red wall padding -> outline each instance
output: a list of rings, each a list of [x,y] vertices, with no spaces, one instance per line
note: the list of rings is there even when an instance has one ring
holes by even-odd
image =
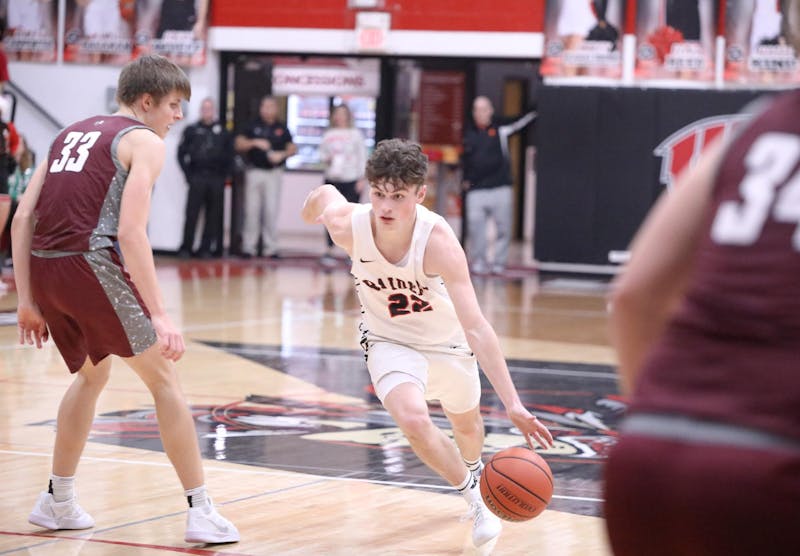
[[[391,28],[395,30],[457,31],[476,31],[543,32],[545,0],[384,0],[382,10],[392,14]],[[249,27],[280,27],[342,29],[352,29],[355,25],[355,10],[348,9],[346,0],[219,0],[212,3],[211,21],[214,26]]]

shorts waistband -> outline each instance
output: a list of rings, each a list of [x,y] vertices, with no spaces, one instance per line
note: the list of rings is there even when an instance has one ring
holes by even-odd
[[[31,250],[31,255],[42,258],[59,258],[64,257],[84,254],[84,252],[68,251],[61,251],[39,250]]]
[[[771,433],[730,424],[696,419],[688,417],[660,414],[638,413],[626,417],[620,425],[620,431],[644,436],[695,443],[715,444],[755,449],[772,450],[786,450],[800,452],[800,443],[796,440]]]

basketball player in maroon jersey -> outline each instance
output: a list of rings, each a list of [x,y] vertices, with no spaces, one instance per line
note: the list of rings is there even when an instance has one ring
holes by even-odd
[[[800,502],[800,378],[797,358],[800,338],[800,90],[779,95],[757,109],[753,117],[729,144],[715,144],[656,206],[633,242],[631,261],[614,285],[611,303],[611,332],[618,354],[622,391],[631,398],[617,447],[611,452],[606,471],[606,518],[611,545],[616,555],[800,555],[800,536],[796,532]],[[792,2],[793,15],[800,15],[800,3]]]
[[[112,353],[119,356],[138,374],[153,395],[162,442],[185,490],[189,505],[185,541],[196,543],[238,542],[238,530],[217,512],[207,494],[194,422],[182,393],[174,364],[184,354],[184,339],[168,314],[157,281],[152,253],[146,230],[152,189],[163,165],[165,150],[163,139],[172,125],[182,118],[181,102],[190,97],[190,83],[181,69],[161,56],[144,56],[128,64],[119,75],[117,98],[120,108],[116,114],[92,117],[62,129],[51,146],[48,157],[35,172],[14,218],[12,231],[20,342],[40,346],[50,335],[75,378],[59,408],[51,477],[48,491],[41,493],[28,521],[49,530],[92,528],[95,520],[76,503],[73,478],[91,427],[97,399],[109,377]],[[113,245],[117,239],[125,262],[124,267]]]

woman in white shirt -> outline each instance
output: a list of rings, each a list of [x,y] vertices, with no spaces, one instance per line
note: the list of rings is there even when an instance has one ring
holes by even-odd
[[[324,165],[324,181],[333,185],[345,198],[349,202],[358,203],[361,189],[359,182],[364,175],[367,153],[363,134],[354,124],[351,111],[346,104],[341,104],[333,108],[330,119],[330,126],[323,134],[319,150],[320,158]],[[330,254],[334,244],[327,234],[328,251],[321,261],[325,265],[331,265],[335,263]]]

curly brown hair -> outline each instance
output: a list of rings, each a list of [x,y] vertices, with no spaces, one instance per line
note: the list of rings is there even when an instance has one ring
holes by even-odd
[[[427,176],[428,158],[422,151],[420,145],[409,141],[395,138],[380,141],[366,163],[366,177],[372,187],[390,191],[407,189],[419,186],[423,184]]]

